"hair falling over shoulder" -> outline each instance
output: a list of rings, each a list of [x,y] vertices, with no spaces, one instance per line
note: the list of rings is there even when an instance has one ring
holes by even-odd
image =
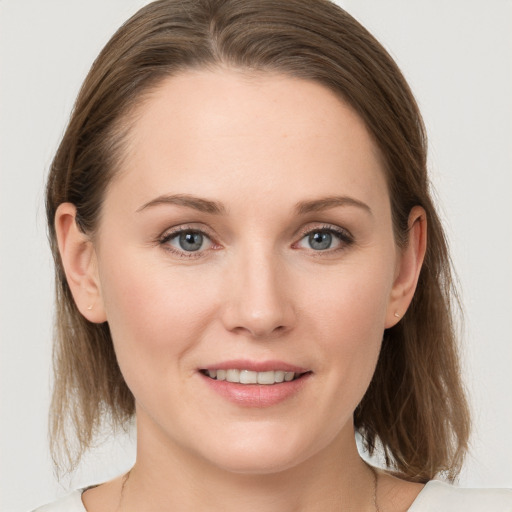
[[[375,375],[354,416],[355,425],[370,453],[381,448],[388,466],[404,478],[423,483],[441,473],[453,480],[458,474],[467,448],[469,432],[469,412],[461,379],[454,314],[458,308],[446,240],[431,197],[427,168],[427,145],[422,119],[414,98],[397,65],[370,33],[341,8],[326,0],[158,0],[141,9],[116,32],[95,61],[81,89],[68,126],[53,161],[47,183],[46,202],[50,241],[56,265],[56,318],[54,358],[54,390],[50,416],[50,439],[55,462],[65,471],[74,468],[106,420],[114,426],[125,426],[135,413],[134,398],[125,383],[116,360],[108,325],[90,323],[79,313],[67,284],[57,246],[54,222],[57,206],[66,201],[76,205],[78,227],[94,239],[105,190],[120,166],[133,111],[160,81],[185,69],[225,66],[247,70],[266,71],[316,81],[334,91],[360,115],[380,150],[385,167],[397,245],[406,245],[409,213],[416,204],[425,208],[428,222],[428,247],[417,290],[410,308],[397,325],[385,332]]]

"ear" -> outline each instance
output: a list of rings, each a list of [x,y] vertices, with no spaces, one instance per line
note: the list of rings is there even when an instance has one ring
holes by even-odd
[[[97,268],[96,253],[92,242],[88,236],[79,229],[76,220],[76,207],[70,203],[61,203],[57,209],[55,217],[55,225],[59,251],[67,280],[76,305],[81,314],[88,320],[95,323],[101,323],[106,321],[105,311],[101,294],[101,290]]]
[[[390,296],[386,318],[386,328],[392,327],[399,322],[401,317],[403,317],[413,297],[416,288],[426,249],[427,237],[427,222],[425,210],[419,206],[415,206],[411,211],[409,215],[408,226],[408,242],[406,246],[401,249],[398,258],[395,278]]]

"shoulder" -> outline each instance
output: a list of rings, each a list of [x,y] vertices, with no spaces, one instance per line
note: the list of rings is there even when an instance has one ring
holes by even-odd
[[[52,503],[43,506],[36,509],[31,512],[87,512],[82,502],[81,496],[83,491],[81,488],[63,497]]]
[[[433,480],[427,483],[410,508],[408,512],[457,512],[461,511],[468,512],[512,512],[512,489],[479,489],[459,488],[440,481]]]

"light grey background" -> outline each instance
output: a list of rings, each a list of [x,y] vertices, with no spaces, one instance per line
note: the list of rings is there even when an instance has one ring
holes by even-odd
[[[463,486],[512,487],[512,377],[512,95],[512,2],[508,0],[432,0],[345,0],[339,2],[381,40],[400,64],[420,103],[430,135],[430,165],[463,291],[466,319],[464,367],[474,413],[475,428],[472,440],[472,451],[460,481]],[[100,481],[125,470],[133,459],[133,447],[128,438],[102,446],[86,459],[84,468],[72,478],[55,483],[47,449],[46,418],[49,401],[52,307],[52,273],[44,220],[43,191],[45,175],[81,83],[95,56],[118,26],[146,0],[4,0],[0,2],[0,364],[0,510],[23,512],[50,500],[72,487]]]

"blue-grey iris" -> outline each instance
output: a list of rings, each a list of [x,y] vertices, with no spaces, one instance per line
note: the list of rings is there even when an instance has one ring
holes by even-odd
[[[185,251],[193,252],[198,250],[202,247],[203,243],[203,234],[196,232],[188,232],[184,233],[181,233],[179,237],[179,244],[181,248]]]
[[[317,232],[311,233],[308,238],[309,242],[311,248],[317,250],[323,250],[327,249],[331,246],[332,240],[332,234],[328,232]]]

